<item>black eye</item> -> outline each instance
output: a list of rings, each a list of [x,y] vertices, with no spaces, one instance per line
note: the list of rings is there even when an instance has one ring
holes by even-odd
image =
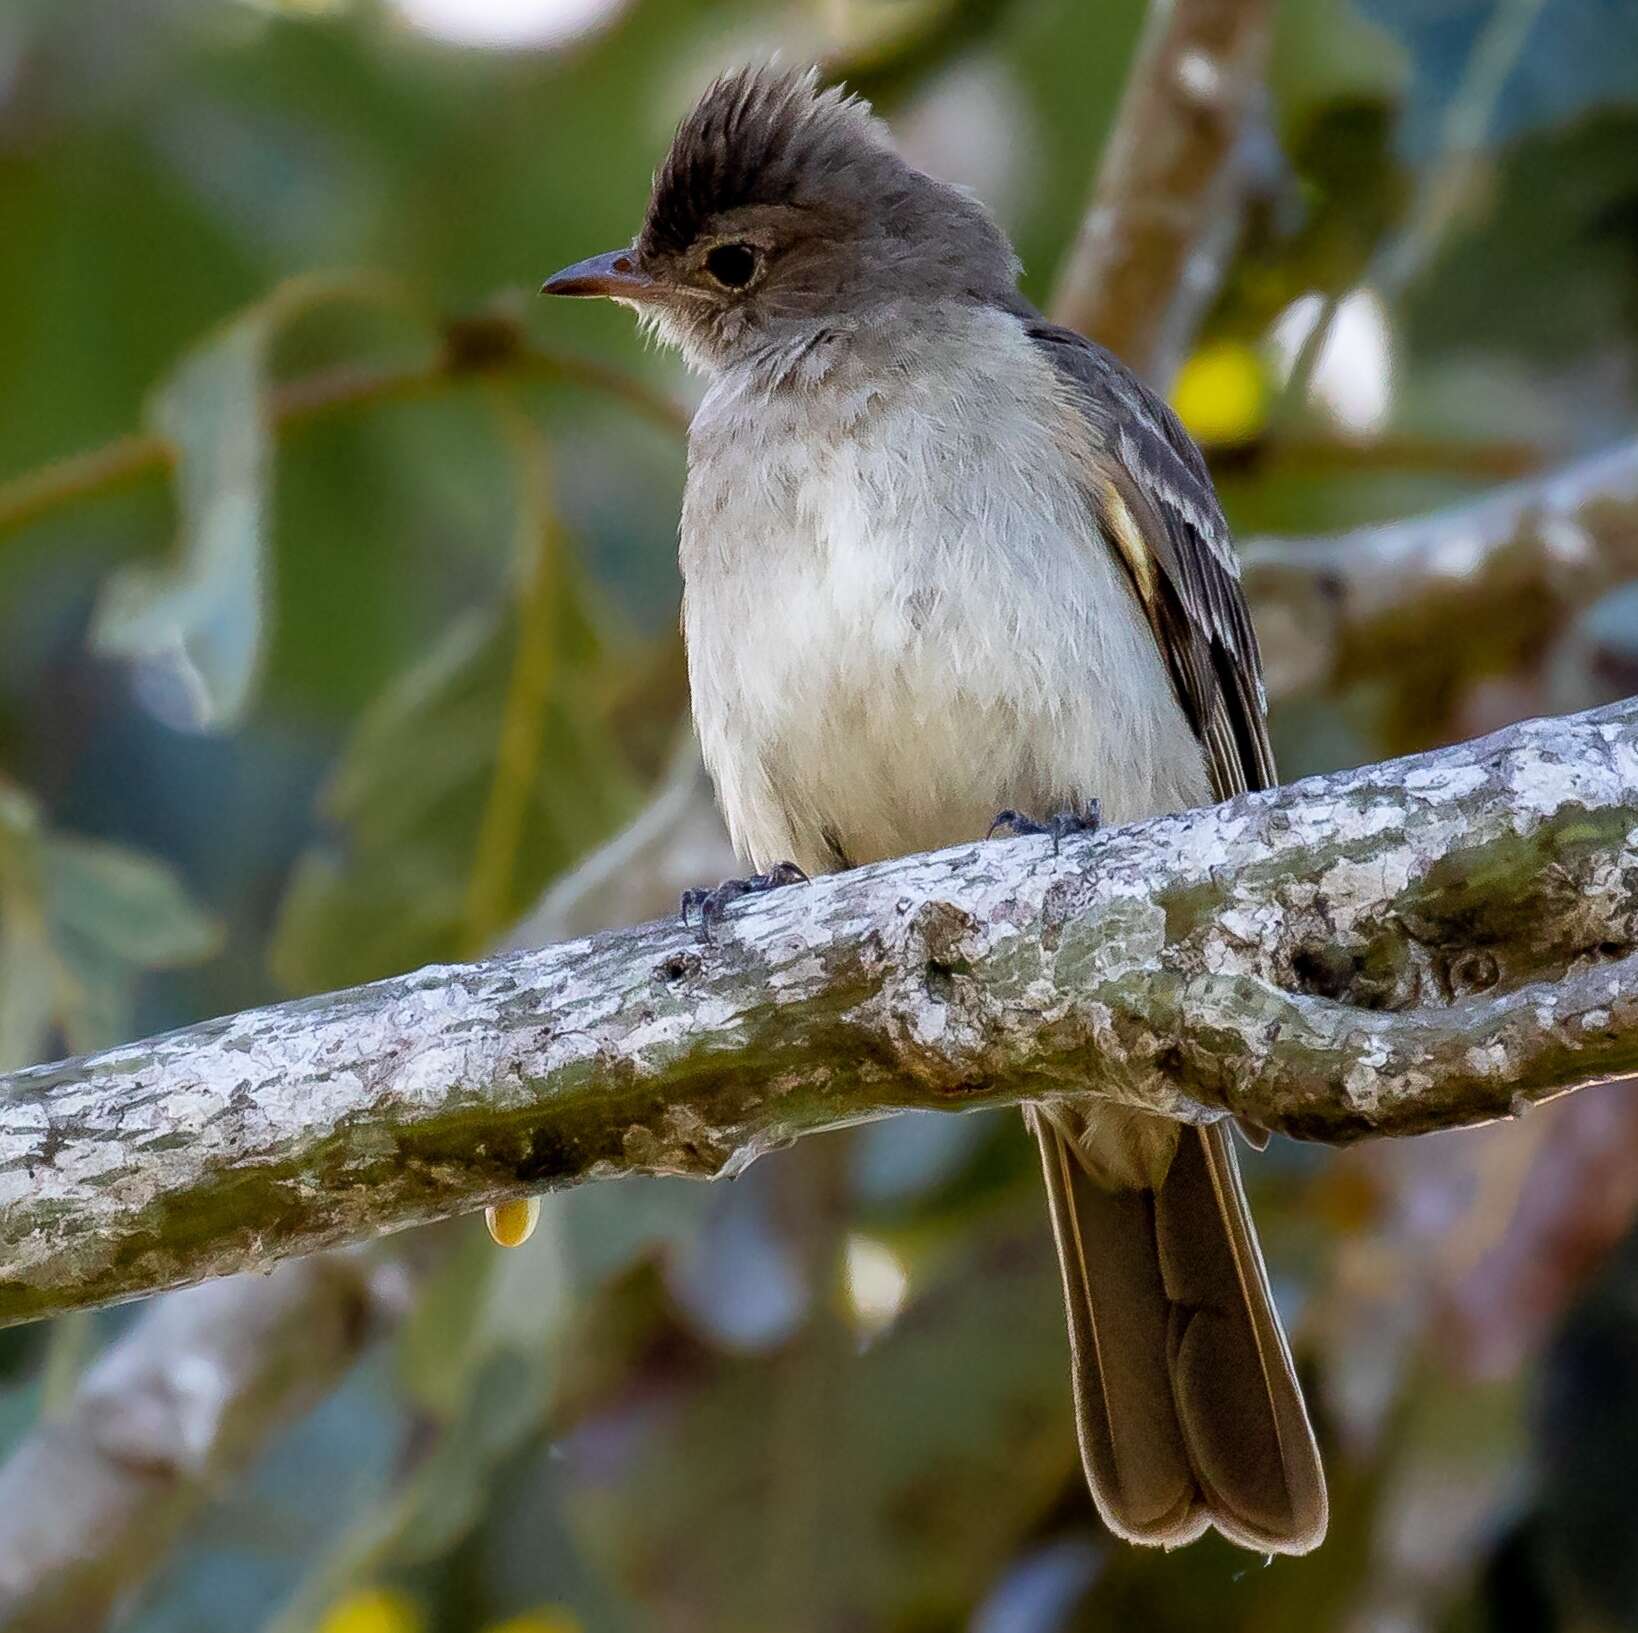
[[[759,253],[752,245],[740,243],[720,244],[710,250],[705,259],[706,271],[720,284],[729,289],[742,289],[750,283],[758,269]]]

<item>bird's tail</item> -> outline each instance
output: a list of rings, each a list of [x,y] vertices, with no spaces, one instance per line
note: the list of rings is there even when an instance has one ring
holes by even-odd
[[[1322,1465],[1270,1291],[1226,1126],[1192,1129],[1112,1108],[1065,1114],[1059,1107],[1026,1110],[1038,1137],[1066,1294],[1078,1433],[1085,1471],[1100,1514],[1113,1531],[1132,1542],[1176,1547],[1212,1527],[1250,1550],[1299,1554],[1316,1547],[1326,1533],[1327,1502]]]

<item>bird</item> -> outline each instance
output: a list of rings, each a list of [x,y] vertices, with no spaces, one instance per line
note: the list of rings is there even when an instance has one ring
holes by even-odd
[[[1275,783],[1258,649],[1227,524],[1202,455],[1168,405],[1104,347],[1043,317],[1019,292],[1020,263],[1005,233],[976,197],[909,164],[867,102],[807,71],[755,63],[716,78],[678,125],[631,244],[568,266],[542,286],[551,295],[613,298],[705,378],[691,426],[679,536],[683,625],[695,730],[735,849],[754,872],[690,896],[707,936],[731,900],[819,875],[989,837],[995,824],[1065,843],[1078,830],[1192,808]],[[1073,1403],[1082,1462],[1093,1501],[1108,1530],[1131,1543],[1178,1547],[1211,1529],[1264,1554],[1309,1552],[1325,1535],[1328,1505],[1322,1463],[1248,1209],[1228,1123],[1187,1125],[1100,1099],[1092,1082],[1086,1095],[1024,1108],[1039,1148],[1067,1308]]]

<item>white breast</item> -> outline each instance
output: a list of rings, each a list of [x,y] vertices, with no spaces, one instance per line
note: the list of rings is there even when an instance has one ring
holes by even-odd
[[[1202,757],[1122,569],[1102,540],[1050,429],[1057,409],[1050,369],[1013,317],[991,310],[962,308],[889,353],[847,360],[814,390],[768,390],[749,381],[719,380],[694,421],[682,529],[686,632],[696,725],[737,848],[758,867],[789,857],[811,872],[949,844],[980,835],[1002,806],[1048,814],[1097,796],[1110,823],[1198,803],[1208,796]]]

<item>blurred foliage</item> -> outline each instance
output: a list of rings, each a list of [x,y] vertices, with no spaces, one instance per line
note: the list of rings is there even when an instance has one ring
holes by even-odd
[[[0,778],[0,885],[6,910],[0,928],[0,1060],[7,1069],[39,1060],[55,1036],[80,1053],[120,1042],[131,1035],[133,993],[142,972],[197,964],[218,948],[218,929],[190,898],[168,865],[130,848],[45,829],[36,802]]]
[[[474,953],[642,804],[686,709],[675,631],[674,537],[683,448],[662,407],[698,390],[618,312],[524,302],[545,272],[630,236],[671,123],[708,72],[771,48],[818,56],[877,95],[918,160],[978,189],[1007,224],[1041,300],[1081,212],[1144,16],[1141,0],[632,0],[553,47],[459,50],[409,26],[427,1],[8,0],[0,22],[0,890],[0,1051],[7,1065],[97,1046],[206,1014]],[[1632,1505],[1630,1288],[1638,1116],[1615,1089],[1464,1138],[1333,1156],[1276,1146],[1253,1172],[1273,1275],[1310,1380],[1334,1482],[1333,1534],[1319,1556],[1266,1568],[1214,1543],[1162,1558],[1102,1537],[1076,1469],[1057,1294],[1033,1159],[1013,1117],[905,1119],[771,1157],[731,1188],[630,1181],[547,1200],[528,1244],[497,1254],[475,1219],[404,1237],[382,1255],[413,1293],[402,1329],[220,1500],[129,1609],[128,1628],[420,1633],[717,1630],[1407,1629],[1638,1626],[1621,1526]],[[1419,511],[1625,433],[1638,421],[1638,39],[1626,0],[1283,0],[1240,243],[1177,391],[1240,530],[1304,532]],[[1638,644],[1630,585],[1538,652],[1494,630],[1347,696],[1301,699],[1274,722],[1292,776],[1630,690]],[[76,1328],[0,1334],[0,1450],[17,1441],[84,1358],[131,1317],[112,1311]],[[1292,322],[1366,291],[1383,317],[1377,348]],[[1380,420],[1345,418],[1357,386],[1387,403]],[[552,365],[595,358],[613,380]]]
[[[1561,122],[1598,105],[1638,103],[1638,79],[1631,71],[1638,54],[1638,11],[1619,0],[1360,0],[1361,10],[1402,41],[1412,61],[1411,88],[1402,113],[1400,143],[1413,157],[1429,158],[1448,137],[1451,118],[1464,119],[1459,89],[1476,66],[1492,87],[1485,95],[1492,114],[1461,135],[1474,145],[1512,140],[1538,127]]]
[[[627,816],[638,783],[606,720],[620,670],[620,643],[594,620],[568,561],[555,555],[527,569],[543,588],[493,612],[473,610],[459,618],[364,711],[340,753],[320,807],[344,837],[342,845],[321,840],[295,864],[271,949],[274,972],[290,991],[323,990],[482,947],[559,871]],[[469,929],[469,898],[481,840],[504,847],[515,860],[502,881],[498,906]],[[512,707],[526,707],[522,761],[508,755],[505,725]],[[494,799],[512,793],[518,808],[506,831],[496,835],[485,817]],[[544,537],[555,528],[547,518],[529,518],[530,537]],[[531,660],[547,665],[544,675],[527,671]]]

